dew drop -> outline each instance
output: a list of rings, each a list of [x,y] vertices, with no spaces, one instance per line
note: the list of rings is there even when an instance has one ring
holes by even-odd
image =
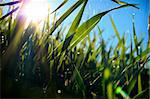
[[[117,67],[118,68],[120,68],[119,64]]]
[[[4,36],[2,36],[2,39],[4,39]]]
[[[21,72],[20,71],[19,76],[21,76]]]
[[[69,71],[69,68],[67,68],[67,71]]]
[[[138,49],[140,49],[140,46],[138,46]]]
[[[46,90],[44,90],[43,92],[45,95],[46,91]]]
[[[141,67],[143,67],[143,64],[140,64]]]
[[[67,74],[67,72],[64,73]]]
[[[132,13],[133,16],[135,16],[135,13]]]
[[[58,92],[56,93],[61,94],[62,93],[60,89],[56,91]]]
[[[21,75],[24,76],[24,73]]]
[[[116,62],[114,61],[113,59],[112,63]]]
[[[60,75],[63,79],[64,75],[63,74]]]
[[[18,82],[19,81],[16,77],[15,81]]]

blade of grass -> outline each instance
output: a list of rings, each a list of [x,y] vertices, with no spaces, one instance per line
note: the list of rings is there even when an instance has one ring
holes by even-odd
[[[84,2],[84,4],[78,14],[75,18],[74,21],[73,21],[71,26],[67,34],[66,38],[67,38],[73,34],[76,30],[80,23],[81,19],[83,15],[84,10],[87,3],[87,0]]]
[[[132,77],[133,78],[129,84],[127,88],[128,92],[129,96],[131,92],[135,86],[135,85],[137,81],[136,79]]]
[[[84,2],[84,4],[78,14],[75,18],[68,32],[65,40],[63,45],[62,50],[63,51],[69,46],[70,42],[73,38],[76,30],[80,23],[84,10],[87,3],[87,2],[88,1]],[[72,36],[72,34],[73,34],[73,35]]]
[[[72,40],[70,44],[71,44],[70,47],[70,49],[77,45],[81,40],[85,38],[90,31],[98,24],[102,17],[111,11],[125,7],[128,7],[130,5],[123,5],[109,10],[107,11],[105,11],[94,16],[85,22],[77,29],[73,39]]]
[[[5,15],[0,18],[0,21],[4,19],[10,15],[11,15],[19,9],[19,7],[14,8],[12,11],[9,12]]]
[[[140,96],[144,94],[144,93],[148,91],[149,88],[148,88],[144,90],[139,93],[132,98],[133,99],[139,99]]]
[[[64,5],[66,4],[68,0],[64,0],[55,10],[51,12],[51,14],[55,12],[59,9]]]
[[[118,30],[114,22],[114,21],[111,16],[109,16],[111,21],[112,26],[117,37],[120,43],[121,40]]]
[[[120,5],[124,5],[127,4],[135,8],[139,9],[137,6],[137,4],[129,4],[129,3],[118,0],[111,0],[114,2]]]
[[[76,79],[78,86],[82,92],[83,94],[84,99],[85,97],[85,88],[84,83],[79,71],[76,67],[77,66],[74,66],[75,70],[74,68],[74,73],[73,77]]]
[[[6,3],[0,4],[0,6],[9,6],[14,5],[22,2],[20,1],[22,0],[17,0],[19,1],[15,1]]]
[[[79,0],[65,12],[56,22],[54,26],[50,29],[50,33],[48,34],[52,35],[52,34],[55,30],[67,17],[77,8],[86,0]]]

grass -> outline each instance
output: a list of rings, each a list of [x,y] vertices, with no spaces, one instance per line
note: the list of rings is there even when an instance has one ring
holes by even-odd
[[[106,50],[107,44],[102,36],[103,30],[102,31],[98,25],[98,34],[100,41],[97,48],[96,43],[98,38],[95,35],[93,40],[91,41],[89,34],[93,28],[97,26],[97,25],[106,14],[114,10],[118,10],[121,8],[132,6],[137,8],[134,4],[122,3],[118,3],[118,7],[99,13],[95,15],[83,23],[80,22],[84,12],[85,7],[88,1],[89,0],[79,0],[69,8],[58,20],[54,21],[51,26],[49,22],[49,16],[45,21],[42,31],[38,29],[35,25],[31,23],[25,30],[24,28],[26,24],[22,24],[27,20],[24,17],[19,15],[19,11],[16,18],[12,18],[12,14],[18,9],[10,9],[9,13],[5,15],[1,14],[0,13],[1,52],[1,58],[2,62],[1,69],[1,92],[2,92],[1,96],[7,98],[21,97],[24,98],[91,98],[95,99],[100,98],[104,99],[105,98],[112,99],[119,98],[123,98],[127,99],[132,98],[149,98],[149,88],[146,87],[149,86],[148,80],[149,76],[149,69],[143,68],[149,61],[149,56],[150,50],[149,46],[143,49],[141,45],[143,40],[138,40],[136,33],[135,23],[133,21],[133,37],[134,43],[131,39],[131,43],[129,46],[125,46],[126,40],[124,36],[121,37],[114,22],[113,18],[110,17],[110,21],[114,30],[115,34],[118,39],[117,46],[113,49],[111,46],[109,50]],[[63,27],[59,28],[61,24],[77,7],[81,6],[80,10],[71,24],[70,28],[67,33],[67,35],[63,41],[62,36],[64,31]],[[64,0],[52,13],[56,13],[68,0]],[[5,6],[7,5],[12,6],[16,3],[21,3],[19,2],[9,2],[11,3],[0,4],[0,6]],[[56,37],[53,34],[55,30],[58,30]],[[128,53],[127,50],[131,50]]]

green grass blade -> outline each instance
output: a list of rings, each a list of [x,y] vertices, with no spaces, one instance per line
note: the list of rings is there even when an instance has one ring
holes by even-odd
[[[11,14],[15,12],[20,8],[18,7],[15,8],[11,11],[9,12],[5,15],[0,18],[0,21],[4,19],[10,15],[13,15]]]
[[[119,43],[121,39],[117,28],[114,22],[114,21],[110,15],[110,17],[111,23],[115,33],[119,41]]]
[[[138,55],[139,54],[138,51],[138,42],[136,33],[134,20],[134,15],[133,17],[133,23],[132,21],[133,29],[134,41],[134,42],[137,54]]]
[[[58,52],[60,52],[62,48],[63,47],[63,52],[66,48],[70,49],[74,48],[82,39],[86,38],[90,31],[96,26],[103,16],[111,11],[122,8],[130,6],[128,5],[123,5],[118,7],[117,7],[103,12],[98,14],[97,14],[85,22],[80,26],[77,28],[76,33],[75,33],[71,35],[67,38],[65,38],[69,40],[65,40],[65,41],[67,45],[66,44],[64,48],[63,45],[63,42],[56,47],[54,51],[56,51],[58,48]],[[57,25],[58,25],[60,24],[56,24],[56,27],[52,27],[52,31],[51,32],[56,29]],[[58,23],[60,23],[61,21],[62,23],[62,19],[60,19],[60,22],[59,21],[58,19]],[[79,2],[76,3],[79,5],[83,2],[81,2],[77,3]]]
[[[3,15],[2,10],[2,8],[0,8],[0,17]]]
[[[124,5],[127,4],[135,8],[139,9],[137,6],[137,4],[131,4],[118,0],[111,0],[114,2],[120,5]]]
[[[142,95],[150,89],[148,88],[142,91],[132,98],[133,99],[139,99],[141,95]]]
[[[79,25],[82,17],[83,15],[84,10],[87,3],[87,0],[84,2],[84,4],[78,14],[75,18],[70,28],[66,37],[67,38],[73,34]]]
[[[137,81],[134,77],[129,84],[127,88],[128,92],[129,96],[131,92],[135,86],[135,85]]]
[[[104,31],[105,30],[101,30],[101,29],[98,25],[98,30],[99,36],[102,36],[102,34]]]
[[[55,10],[51,12],[51,14],[55,12],[59,9],[64,5],[66,4],[68,0],[64,0]]]
[[[139,73],[138,76],[138,92],[139,94],[142,90],[142,86],[141,79],[141,73]]]
[[[50,29],[50,33],[48,34],[52,35],[52,34],[56,29],[68,16],[77,8],[82,4],[84,0],[79,0],[65,12],[56,22],[54,26]]]
[[[71,41],[74,36],[75,31],[80,23],[80,21],[82,17],[85,7],[87,3],[87,1],[86,1],[83,6],[74,20],[69,30],[63,45],[62,50],[63,51],[68,47]]]
[[[74,75],[75,79],[77,82],[79,88],[83,93],[83,97],[85,97],[85,88],[84,83],[79,71],[76,67],[77,66],[74,66],[75,70],[74,68]]]

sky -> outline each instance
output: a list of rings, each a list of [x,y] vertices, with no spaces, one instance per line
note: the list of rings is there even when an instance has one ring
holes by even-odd
[[[138,38],[139,39],[144,38],[143,45],[143,47],[146,47],[148,39],[148,24],[149,6],[149,0],[122,0],[129,3],[138,4],[140,4],[137,6],[141,9],[136,9],[132,7],[124,8],[113,11],[104,16],[98,24],[102,30],[104,30],[102,37],[107,41],[109,40],[109,42],[107,44],[108,48],[111,45],[115,46],[117,41],[117,38],[114,38],[110,40],[108,39],[115,35],[115,34],[112,27],[109,16],[112,16],[113,19],[119,32],[122,37],[125,32],[126,42],[127,47],[130,43],[131,42],[130,38],[131,34],[133,37],[132,28],[132,22],[133,20],[132,15],[135,15],[135,20],[134,18],[136,31]],[[110,9],[115,7],[120,6],[110,0],[89,0],[87,4],[81,21],[83,22],[90,18],[96,14]],[[67,23],[67,29],[69,29],[71,23],[77,14],[81,7],[80,7],[74,11],[62,24],[62,25],[65,24],[65,27]],[[60,10],[59,9],[57,14],[58,18],[73,4],[78,0],[68,0],[68,1]],[[52,11],[64,0],[48,0],[49,3],[51,7],[51,11]],[[93,31],[96,31],[97,33],[97,26],[90,34],[91,38],[93,38]],[[6,2],[11,1],[9,0],[3,0]],[[98,41],[97,43],[99,43]]]

